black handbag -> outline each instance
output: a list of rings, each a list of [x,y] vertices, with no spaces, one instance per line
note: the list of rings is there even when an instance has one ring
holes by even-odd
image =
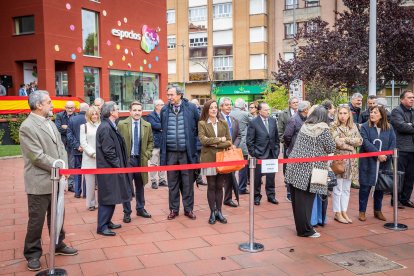
[[[393,191],[394,179],[394,172],[390,170],[380,170],[378,174],[378,179],[375,188],[375,190],[386,192],[391,192]],[[402,189],[404,178],[405,173],[401,171],[398,171],[397,177],[398,189],[398,193],[400,193]]]
[[[332,191],[333,187],[337,186],[337,179],[335,173],[332,171],[328,171],[328,179],[327,183],[328,187],[328,190]]]

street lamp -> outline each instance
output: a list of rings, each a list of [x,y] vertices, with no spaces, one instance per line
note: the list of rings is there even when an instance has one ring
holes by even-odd
[[[185,52],[184,48],[187,46],[184,44],[184,40],[182,40],[182,44],[176,44],[176,46],[178,46],[182,47],[182,74],[183,90],[185,94],[185,58],[184,56]]]
[[[376,95],[376,43],[377,37],[376,38],[377,10],[377,5],[376,0],[370,0],[370,6],[369,19],[370,17],[369,26],[369,95]]]

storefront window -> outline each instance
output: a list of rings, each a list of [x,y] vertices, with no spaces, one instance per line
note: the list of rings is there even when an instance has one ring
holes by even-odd
[[[99,68],[88,67],[84,67],[84,98],[85,102],[89,104],[93,103],[94,99],[99,97],[100,93],[99,69]]]
[[[143,106],[143,110],[153,110],[154,106],[153,101],[159,98],[159,75],[157,74],[137,72],[128,71],[110,70],[110,99],[118,104],[122,110],[129,110],[129,104],[134,100],[141,102]]]
[[[56,96],[68,96],[68,75],[66,71],[57,71],[55,72],[56,90]]]
[[[98,21],[98,14],[95,12],[86,10],[82,10],[82,27],[83,51],[84,55],[95,56],[99,56]]]

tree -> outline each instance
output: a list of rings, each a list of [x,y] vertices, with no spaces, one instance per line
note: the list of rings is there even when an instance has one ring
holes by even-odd
[[[304,28],[300,28],[294,40],[294,45],[297,50],[295,60],[285,61],[279,55],[279,72],[272,72],[276,80],[286,85],[296,79],[300,79],[306,82],[319,82],[330,88],[337,88],[346,87],[351,91],[360,90],[368,86],[369,28],[369,0],[342,0],[348,10],[336,13],[337,20],[333,28],[328,27],[328,23],[317,17],[309,21]],[[414,52],[411,47],[414,43],[414,10],[402,6],[403,0],[378,0],[377,13],[377,83],[381,88],[393,78],[397,81],[411,81],[414,71]],[[307,26],[318,26],[311,29]]]
[[[289,97],[288,91],[284,86],[279,84],[269,83],[266,88],[264,92],[264,100],[270,107],[275,108],[279,110],[282,110],[288,107],[288,103]]]
[[[335,107],[342,103],[347,103],[347,94],[345,89],[331,88],[322,83],[318,81],[313,81],[305,84],[306,96],[306,100],[310,101],[313,104],[319,104],[323,101],[327,99],[331,100]]]

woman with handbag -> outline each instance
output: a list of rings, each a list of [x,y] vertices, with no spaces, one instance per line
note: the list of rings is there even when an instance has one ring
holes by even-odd
[[[370,108],[370,113],[369,120],[362,125],[361,130],[361,135],[364,140],[361,148],[360,153],[371,152],[378,152],[381,144],[378,140],[379,139],[382,143],[381,151],[393,150],[396,146],[396,137],[393,128],[388,122],[385,107],[377,105]],[[386,170],[390,169],[392,157],[385,155],[379,155],[381,156],[364,158],[359,159],[360,188],[359,193],[359,221],[366,221],[366,209],[371,188],[376,186],[376,182],[378,175],[377,164],[378,160],[380,163],[379,170]],[[374,193],[374,217],[380,220],[387,221],[381,211],[383,195],[383,191],[375,190]]]
[[[287,164],[285,180],[291,187],[292,206],[296,229],[298,236],[316,238],[321,237],[319,233],[315,231],[311,224],[312,207],[315,198],[315,194],[327,195],[328,189],[327,185],[328,175],[328,168],[327,161],[319,161],[315,162],[295,163]],[[316,107],[314,111],[310,114],[300,130],[294,146],[288,158],[301,158],[325,156],[334,153],[335,149],[335,145],[327,123],[328,117],[326,109],[322,107]]]
[[[346,160],[334,161],[333,164],[333,168],[338,163],[342,163],[342,171],[336,171],[337,181],[337,185],[333,189],[332,198],[334,218],[337,221],[345,224],[352,223],[352,221],[347,214],[348,206],[350,195],[351,182],[358,183],[358,166],[357,159],[344,159]],[[336,145],[335,155],[355,154],[357,147],[361,146],[363,141],[356,124],[354,124],[350,108],[348,104],[343,104],[338,107],[335,120],[331,127],[331,132]]]
[[[226,121],[219,119],[218,112],[218,106],[216,100],[209,100],[204,104],[198,125],[199,137],[202,146],[200,159],[200,163],[216,162],[216,153],[231,147],[231,139],[229,127]],[[223,215],[221,210],[223,199],[223,191],[224,183],[228,178],[226,174],[217,174],[216,168],[201,168],[201,174],[206,176],[208,188],[207,191],[207,198],[211,213],[209,220],[209,224],[215,224],[216,219],[222,223],[227,223],[226,219]]]
[[[86,119],[86,123],[80,126],[80,144],[83,149],[82,158],[82,163],[81,168],[96,169],[96,131],[100,124],[100,115],[99,111],[97,107],[91,106],[87,111],[85,115]],[[96,184],[96,176],[92,174],[85,175],[86,189],[86,205],[89,211],[94,211],[98,203],[97,200],[95,188]]]

